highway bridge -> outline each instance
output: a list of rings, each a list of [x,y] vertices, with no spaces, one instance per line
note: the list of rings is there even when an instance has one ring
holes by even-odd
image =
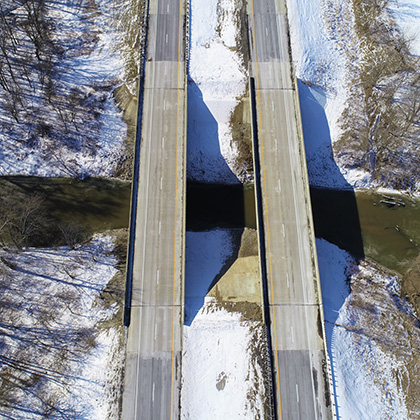
[[[185,241],[186,125],[186,28],[188,8],[185,0],[147,0],[147,38],[138,122],[139,163],[133,192],[132,225],[125,318],[128,331],[122,418],[126,420],[180,419],[180,403]],[[261,212],[263,223],[262,263],[266,268],[266,314],[271,340],[275,414],[278,419],[332,419],[323,325],[323,316],[302,136],[296,86],[291,73],[285,0],[248,0],[248,19],[251,58],[250,73],[255,81],[255,135],[258,148],[254,153],[262,168],[259,172]]]
[[[133,186],[138,188],[132,214],[134,229],[130,238],[133,242],[132,256],[132,285],[126,304],[125,322],[128,326],[127,351],[122,418],[132,420],[161,420],[178,419],[180,415],[181,349],[183,318],[184,253],[185,239],[186,116],[185,9],[185,2],[176,0],[148,0],[147,47],[145,56],[144,79],[141,89],[142,104],[138,118],[137,134],[140,138],[139,145],[140,159],[138,171],[138,183],[134,179]]]

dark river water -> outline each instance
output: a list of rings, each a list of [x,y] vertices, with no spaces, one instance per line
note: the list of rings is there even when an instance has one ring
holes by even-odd
[[[383,195],[372,192],[357,192],[317,189],[311,188],[311,198],[316,236],[327,240],[346,250],[357,258],[367,256],[389,269],[404,273],[414,259],[419,255],[420,237],[420,203],[403,196],[393,195]],[[16,176],[0,177],[0,196],[22,196],[36,192],[42,194],[52,217],[61,221],[73,221],[89,227],[92,231],[99,232],[109,229],[128,227],[131,187],[131,183],[101,178],[91,178],[81,181],[70,178],[47,178]],[[187,183],[187,229],[194,231],[207,230],[217,228],[256,228],[254,192],[253,185],[223,185]]]
[[[245,227],[256,228],[255,196],[253,184],[243,185],[238,184],[230,185],[195,183],[187,183],[187,230],[194,231],[203,231],[219,227],[222,228],[241,228]]]
[[[355,257],[369,257],[385,267],[403,274],[419,254],[420,236],[420,203],[407,197],[391,194],[384,195],[372,192],[359,192],[355,194],[349,191],[311,189],[311,197],[316,237],[321,237],[335,244],[348,251]]]
[[[50,178],[19,176],[0,177],[0,198],[11,195],[21,197],[35,193],[41,194],[51,217],[59,221],[76,222],[87,227],[94,232],[101,232],[108,229],[123,228],[128,226],[131,188],[131,183],[101,178],[89,178],[82,181],[71,178]]]

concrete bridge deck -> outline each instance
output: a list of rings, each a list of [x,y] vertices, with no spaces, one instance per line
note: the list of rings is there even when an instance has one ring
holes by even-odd
[[[181,0],[148,0],[148,22],[143,102],[137,135],[141,135],[140,146],[140,158],[132,275],[131,318],[128,330],[126,368],[122,418],[129,420],[166,420],[179,418],[181,377],[181,350],[182,346],[185,222],[186,107],[185,22],[185,2]]]

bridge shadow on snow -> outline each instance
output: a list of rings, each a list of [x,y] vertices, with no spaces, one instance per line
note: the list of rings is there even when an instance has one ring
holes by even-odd
[[[219,135],[218,130],[219,128],[217,120],[205,102],[202,91],[196,83],[190,78],[188,83],[187,132],[187,177],[188,181],[203,182],[217,184],[239,184],[240,182],[236,176],[231,170],[227,164],[221,152]]]
[[[364,258],[363,240],[357,204],[354,189],[344,178],[333,157],[330,131],[324,107],[326,102],[325,92],[315,87],[310,87],[298,79],[299,95],[306,153],[307,159],[313,217],[316,238],[322,238],[348,252],[357,260]],[[334,323],[338,317],[338,313],[350,291],[342,291],[344,280],[339,274],[340,270],[338,266],[338,270],[330,269],[329,273],[324,273],[320,270],[322,296],[324,304],[325,327],[328,351],[332,362],[333,384],[335,390],[334,368],[335,362],[332,356],[332,339]],[[334,264],[334,256],[318,254],[319,261],[327,261],[327,265]],[[334,277],[331,273],[335,273],[338,278],[326,278],[327,274]],[[337,415],[340,419],[338,402],[336,398]]]
[[[240,245],[240,241],[243,229],[227,229],[222,230],[201,232],[187,232],[186,247],[186,254],[185,311],[184,324],[190,326],[198,313],[202,308],[204,304],[206,296],[222,276],[226,273],[238,256]],[[231,251],[227,254],[222,250],[227,248]]]

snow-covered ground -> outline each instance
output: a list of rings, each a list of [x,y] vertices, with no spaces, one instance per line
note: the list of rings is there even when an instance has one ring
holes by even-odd
[[[6,75],[10,84],[15,80],[15,89],[19,91],[20,100],[17,107],[18,123],[9,111],[13,98],[1,89],[3,99],[0,104],[0,175],[19,174],[46,176],[112,176],[123,151],[123,144],[127,134],[126,125],[112,95],[113,91],[124,79],[124,60],[122,50],[115,51],[119,37],[114,20],[115,7],[111,2],[101,0],[94,3],[83,2],[78,6],[73,2],[61,3],[50,1],[46,2],[47,22],[54,22],[50,37],[56,46],[52,60],[51,83],[46,87],[41,71],[34,71],[25,78],[19,63],[12,66],[14,76]],[[24,62],[30,61],[29,68],[37,69],[38,62],[33,51],[34,47],[23,29],[23,24],[16,24],[14,31]],[[19,22],[25,18],[25,7],[13,7],[10,18]],[[9,53],[13,54],[11,44]]]
[[[205,302],[190,326],[184,326],[183,378],[182,395],[182,419],[197,419],[202,420],[242,418],[252,420],[256,418],[264,418],[264,384],[256,347],[262,338],[263,329],[262,322],[243,320],[240,312],[229,312],[213,298],[206,298]]]
[[[345,189],[354,187],[359,188],[378,187],[373,183],[372,174],[358,167],[339,167],[333,155],[332,146],[339,138],[342,133],[342,115],[350,96],[351,85],[362,63],[363,57],[361,48],[355,32],[352,2],[337,0],[287,0],[292,52],[296,76],[303,83],[299,83],[304,135],[310,183],[314,186]],[[418,55],[420,51],[420,37],[419,32],[420,0],[395,0],[387,3],[393,18],[406,37],[412,40],[411,52]]]
[[[239,102],[240,96],[245,94],[247,81],[245,68],[237,49],[239,25],[239,17],[238,2],[234,0],[221,2],[217,0],[191,0],[191,28],[188,97],[188,159],[187,173],[189,178],[200,182],[235,183],[239,182],[234,172],[233,162],[237,153],[236,147],[233,143],[230,122],[231,114]]]
[[[420,342],[420,334],[417,320],[410,305],[400,297],[400,290],[398,278],[386,273],[369,261],[356,262],[349,254],[320,238],[317,242],[317,247],[326,326],[327,344],[332,366],[335,397],[338,418],[344,420],[400,419],[418,419],[420,406],[414,396],[419,385],[418,349]]]
[[[390,9],[395,20],[410,42],[412,52],[418,56],[420,56],[420,24],[419,26],[420,18],[420,0],[395,0],[390,2]]]
[[[347,83],[351,69],[351,65],[348,61],[346,50],[352,48],[357,49],[357,41],[354,36],[352,9],[351,2],[343,2],[336,0],[327,3],[322,0],[287,0],[290,29],[292,54],[296,77],[304,83],[299,83],[299,90],[309,178],[310,184],[314,186],[344,189],[355,184],[356,178],[365,178],[363,173],[352,173],[352,177],[344,176],[334,160],[332,144],[340,136],[339,118],[344,109],[348,93]],[[335,11],[334,17],[330,18]]]
[[[98,325],[111,320],[118,309],[116,303],[106,304],[101,297],[102,292],[117,272],[117,260],[112,254],[114,243],[112,236],[96,235],[91,242],[74,249],[67,247],[41,249],[30,248],[18,254],[1,250],[0,310],[2,322],[0,326],[0,375],[2,379],[2,393],[0,397],[0,417],[18,419],[68,418],[92,420],[118,419],[118,384],[121,380],[123,353],[122,332],[120,327],[102,327]]]

